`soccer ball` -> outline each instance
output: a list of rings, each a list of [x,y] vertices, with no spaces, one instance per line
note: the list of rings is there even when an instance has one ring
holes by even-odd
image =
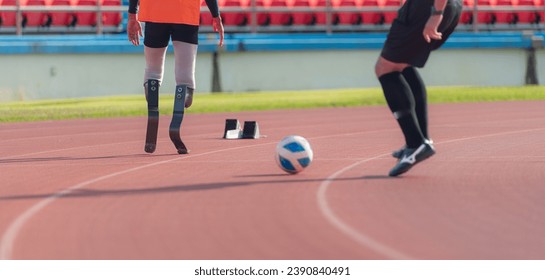
[[[279,167],[286,172],[291,174],[295,174],[300,172],[310,165],[312,161],[313,157],[313,152],[309,143],[306,139],[300,136],[295,135],[291,135],[284,138],[277,144],[276,151],[276,161]]]

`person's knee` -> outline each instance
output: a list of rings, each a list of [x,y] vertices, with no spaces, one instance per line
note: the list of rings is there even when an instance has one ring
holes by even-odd
[[[163,71],[155,69],[151,69],[147,68],[145,71],[145,75],[144,80],[145,81],[152,79],[157,80],[161,83],[163,78]]]
[[[380,59],[376,61],[375,68],[375,74],[377,78],[381,78],[379,77],[386,73],[385,70],[386,67],[385,66],[383,62]]]
[[[186,61],[176,61],[175,70],[175,80],[177,85],[186,85],[191,88],[195,88],[195,66],[193,63],[189,63]]]
[[[194,73],[193,73],[188,70],[189,71],[177,71],[175,75],[175,80],[177,85],[186,85],[190,88],[195,88],[195,80]]]
[[[390,63],[389,63],[383,59],[380,58],[376,63],[375,66],[375,73],[377,78],[378,78],[385,74],[398,71],[394,64]]]
[[[377,78],[378,78],[385,74],[393,72],[399,72],[404,71],[402,70],[408,66],[409,65],[402,63],[397,63],[391,62],[387,60],[380,56],[375,65],[375,73]]]
[[[176,84],[179,85],[184,84],[191,88],[195,88],[195,65],[196,61],[197,45],[178,41],[174,41],[173,43],[175,55],[175,76]]]

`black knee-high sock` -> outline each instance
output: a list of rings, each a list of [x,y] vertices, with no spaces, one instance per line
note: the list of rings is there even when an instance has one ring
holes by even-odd
[[[413,94],[415,102],[415,111],[421,131],[424,137],[429,139],[428,128],[428,123],[427,100],[427,93],[425,85],[423,81],[416,68],[412,67],[406,67],[402,72],[403,76],[409,85]]]
[[[410,87],[400,72],[391,72],[378,77],[384,93],[384,95],[390,109],[397,120],[404,135],[406,143],[409,148],[416,148],[425,140],[421,132],[414,109],[414,99]]]

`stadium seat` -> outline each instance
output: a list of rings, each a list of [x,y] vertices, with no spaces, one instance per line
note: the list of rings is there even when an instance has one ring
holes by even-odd
[[[470,25],[468,24],[473,24],[473,13],[472,8],[473,10],[474,1],[472,0],[464,0],[463,3],[463,7],[464,9],[460,17],[459,22],[461,24],[465,24]]]
[[[385,22],[385,17],[383,13],[379,11],[370,11],[368,12],[363,12],[361,13],[362,19],[362,23],[367,24],[373,24],[377,25],[384,24]],[[362,6],[366,7],[371,8],[371,7],[378,8],[382,6],[378,0],[363,0]]]
[[[528,10],[520,11],[517,13],[520,23],[529,24],[537,24],[543,21],[544,16],[543,12],[545,9],[543,6],[543,2],[539,3],[538,0],[519,0],[517,5],[521,8],[523,6],[528,8]]]
[[[76,25],[79,26],[96,26],[97,22],[97,14],[94,12],[83,11],[80,11],[76,12],[76,19],[77,17]],[[77,6],[97,6],[97,0],[78,0],[77,2]]]
[[[16,12],[12,11],[0,11],[0,20],[1,18],[0,28],[3,27],[12,27],[16,26]],[[0,5],[5,6],[16,6],[16,0],[0,0]]]
[[[200,23],[202,25],[206,25],[211,26],[212,24],[212,16],[209,11],[207,7],[207,5],[205,1],[202,1],[201,4]],[[222,15],[223,17],[223,12]]]
[[[271,11],[270,14],[270,24],[273,25],[281,25],[288,26],[293,24],[293,19],[290,12],[281,12]],[[284,7],[290,7],[290,2],[286,0],[272,0],[270,5],[271,9],[273,7],[279,8]]]
[[[477,17],[477,23],[482,24],[492,25],[496,23],[497,21],[497,17],[495,12],[493,11],[479,11]],[[477,0],[477,3],[478,7],[488,9],[495,7],[496,0]]]
[[[315,19],[315,23],[319,25],[323,25],[326,24],[326,16],[327,18],[326,12],[322,11],[318,12],[317,10],[314,14]],[[317,8],[323,9],[327,7],[327,3],[326,0],[317,0],[314,5]],[[339,21],[335,19],[335,16],[332,16],[332,23],[335,24]],[[338,5],[338,1],[334,1],[332,0],[332,5]]]
[[[386,0],[384,3],[384,7],[388,8],[395,9],[394,11],[385,11],[384,13],[384,17],[385,23],[390,24],[392,23],[395,18],[397,18],[397,11],[401,6],[401,1],[399,0]]]
[[[344,11],[342,12],[338,12],[335,17],[338,24],[345,25],[357,25],[362,23],[362,17],[360,13],[354,12],[348,12]],[[356,0],[341,0],[339,3],[339,7],[345,8],[348,7],[352,7],[356,8],[360,6],[361,4],[362,3]]]
[[[51,24],[52,18],[51,20],[51,15],[44,11],[28,11],[23,13],[23,27],[49,27]],[[26,6],[42,6],[45,8],[46,4],[45,0],[29,0],[26,2]]]
[[[120,25],[122,20],[122,16],[121,12],[103,12],[102,17],[102,22],[104,26],[118,26]],[[102,4],[104,6],[121,6],[121,0],[104,0]]]
[[[536,16],[537,20],[538,23],[543,22],[543,21],[545,17],[545,0],[541,0],[541,1],[538,0],[538,12]]]
[[[56,12],[52,11],[50,14],[52,18],[51,26],[59,26],[74,27],[76,23],[76,17],[75,13],[66,11],[60,11]],[[51,5],[54,6],[72,6],[72,1],[70,0],[52,0]]]
[[[249,12],[236,12],[232,11],[230,12],[222,12],[222,16],[223,24],[229,26],[244,26],[248,24],[250,20],[250,16]],[[247,8],[250,4],[248,0],[227,0],[223,3],[223,7],[234,7]]]
[[[270,15],[271,17],[270,13],[266,12],[259,12],[255,14],[257,19],[257,24],[261,26],[265,26],[270,25],[271,20]],[[256,0],[256,8],[261,9],[267,8],[270,7],[270,3],[271,4],[269,0]]]
[[[502,24],[508,24],[512,25],[517,23],[518,21],[518,16],[515,12],[511,11],[499,11],[499,10],[495,13],[496,15],[497,23]],[[515,5],[515,1],[513,0],[497,0],[496,5],[496,9],[512,9]]]
[[[291,16],[292,16],[294,25],[312,25],[316,24],[316,16],[310,9],[309,11],[303,12],[292,12]],[[299,8],[310,7],[314,6],[314,5],[313,1],[309,0],[295,0],[293,4],[293,7]]]

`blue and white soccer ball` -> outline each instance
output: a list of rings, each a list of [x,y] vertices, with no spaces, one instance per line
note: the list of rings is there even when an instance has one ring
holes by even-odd
[[[313,159],[313,152],[309,143],[306,139],[300,136],[295,135],[291,135],[282,139],[278,144],[276,148],[276,161],[279,167],[286,172],[291,174],[295,174],[300,172],[310,165]]]

